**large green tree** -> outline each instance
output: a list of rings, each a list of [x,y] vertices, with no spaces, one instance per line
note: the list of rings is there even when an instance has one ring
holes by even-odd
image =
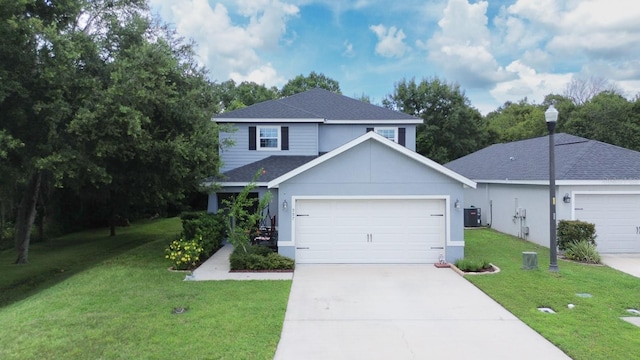
[[[276,99],[279,97],[279,90],[274,87],[268,88],[264,85],[261,85],[254,82],[243,82],[237,85],[234,80],[228,80],[226,81],[215,85],[216,94],[218,98],[220,110],[221,112],[230,111],[252,105],[264,101]]]
[[[640,151],[640,104],[638,100],[630,101],[617,92],[603,91],[590,99],[571,113],[569,118],[563,126],[561,130],[575,135],[608,143],[631,149]]]
[[[492,142],[508,142],[526,139],[546,135],[547,131],[544,114],[545,108],[541,105],[528,104],[526,98],[516,103],[508,102],[498,109],[488,114],[485,118],[485,128],[491,135]]]
[[[482,117],[478,110],[472,107],[469,100],[465,95],[458,84],[448,83],[435,77],[428,79],[424,79],[417,83],[415,79],[408,80],[404,79],[396,83],[394,92],[386,97],[382,102],[385,107],[406,113],[423,119],[423,123],[417,127],[416,142],[416,148],[417,152],[440,163],[444,163],[468,154],[485,146],[488,140],[486,133],[482,129]]]
[[[22,148],[3,145],[9,167],[19,190],[16,229],[17,264],[27,262],[31,229],[42,197],[41,190],[44,181],[76,191],[110,208],[112,214],[128,211],[132,206],[153,208],[179,199],[197,187],[203,177],[216,174],[218,149],[215,124],[210,121],[216,103],[213,88],[204,71],[194,63],[192,48],[149,19],[145,0],[72,0],[51,2],[38,0],[0,0],[0,77],[0,106],[2,143],[25,144]]]
[[[304,76],[301,74],[290,80],[284,85],[280,91],[280,96],[285,97],[316,88],[320,88],[341,94],[340,87],[338,81],[326,76],[323,74],[312,71],[308,76]]]

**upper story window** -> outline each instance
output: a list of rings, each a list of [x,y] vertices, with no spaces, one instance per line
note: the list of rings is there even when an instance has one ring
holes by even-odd
[[[403,146],[406,146],[406,128],[402,127],[377,127],[373,128],[367,128],[367,131],[374,131],[378,134],[382,136]]]
[[[398,142],[398,138],[397,134],[398,134],[397,130],[399,130],[395,127],[377,127],[373,129],[376,133],[392,141],[397,142]]]
[[[277,151],[282,150],[289,150],[289,127],[285,126],[249,126],[249,150]]]
[[[274,127],[257,127],[258,138],[257,149],[260,150],[280,150],[280,129],[279,125]]]

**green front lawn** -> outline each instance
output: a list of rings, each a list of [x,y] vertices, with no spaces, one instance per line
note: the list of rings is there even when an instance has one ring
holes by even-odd
[[[466,244],[465,257],[479,260],[486,259],[501,269],[501,273],[490,275],[468,275],[466,278],[539,333],[559,347],[574,359],[636,359],[640,353],[640,328],[621,320],[620,316],[633,316],[625,310],[631,308],[640,309],[640,279],[604,266],[587,265],[559,260],[559,273],[548,272],[549,258],[549,249],[503,234],[487,229],[481,230],[466,230],[465,235]],[[537,251],[539,270],[522,270],[522,251]],[[538,311],[537,307],[551,307],[557,314],[548,314]],[[591,294],[592,298],[583,298],[575,294]],[[572,309],[567,308],[570,303],[576,306]]]
[[[80,233],[33,247],[28,266],[9,265],[14,255],[11,251],[0,253],[0,264],[3,275],[0,279],[1,298],[0,313],[0,359],[272,359],[280,337],[291,281],[248,281],[184,282],[184,273],[170,272],[163,252],[168,240],[181,230],[179,218],[135,224],[129,228],[119,230],[121,235],[110,239],[106,230]],[[172,314],[173,308],[188,308],[183,314]]]

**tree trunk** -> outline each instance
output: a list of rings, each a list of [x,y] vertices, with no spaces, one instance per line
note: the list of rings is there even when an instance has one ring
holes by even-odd
[[[32,228],[36,217],[36,205],[38,198],[41,180],[41,172],[37,171],[30,179],[19,206],[16,221],[15,246],[18,253],[16,264],[26,264],[28,261],[28,253]]]
[[[110,191],[110,196],[109,200],[110,206],[110,222],[109,220],[110,226],[110,236],[112,237],[116,236],[115,226],[116,220],[115,216],[116,216],[115,212],[114,199],[113,191]]]

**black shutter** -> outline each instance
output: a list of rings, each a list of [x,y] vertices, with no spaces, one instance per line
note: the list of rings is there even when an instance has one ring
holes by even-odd
[[[256,150],[256,142],[257,144],[256,137],[256,127],[254,126],[250,126],[249,129],[249,150]]]
[[[366,132],[370,132],[374,131],[374,128],[366,128]]]
[[[289,129],[290,128],[282,126],[284,127],[281,127],[281,150],[289,150]]]
[[[403,146],[407,145],[406,144],[406,128],[398,128],[398,143]]]

